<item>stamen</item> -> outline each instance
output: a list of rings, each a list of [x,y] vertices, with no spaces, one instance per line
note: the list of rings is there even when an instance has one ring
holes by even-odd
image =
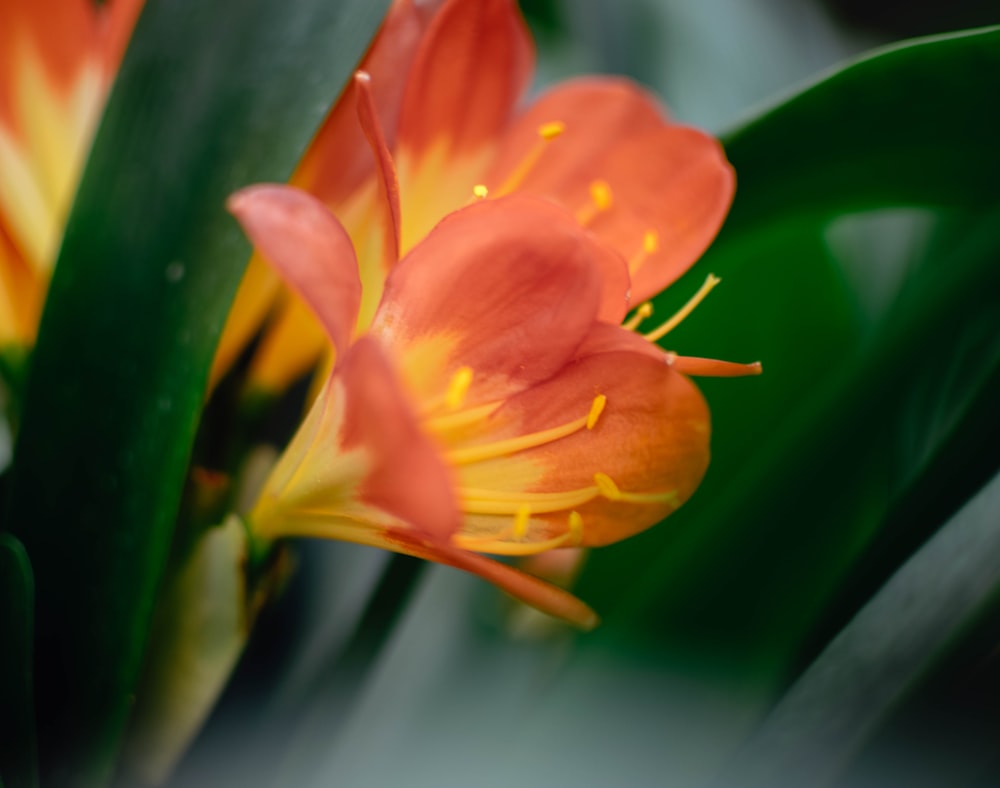
[[[595,426],[606,405],[607,398],[604,394],[596,396],[592,403],[591,409],[587,417],[586,426],[587,430],[592,430]]]
[[[488,196],[489,192],[488,188],[483,184],[477,184],[473,186],[473,194],[476,199],[484,199]]]
[[[582,516],[575,510],[570,512],[568,523],[568,535],[572,544],[577,545],[581,544],[583,539],[583,521]]]
[[[505,195],[518,188],[537,163],[549,142],[557,138],[565,131],[565,124],[559,121],[553,121],[540,125],[537,130],[538,138],[535,144],[503,183],[496,191],[497,196]]]
[[[703,285],[689,301],[668,320],[655,330],[643,336],[651,342],[656,342],[675,328],[703,301],[715,286],[722,280],[710,273]]]
[[[501,405],[503,401],[495,401],[458,412],[426,419],[422,423],[427,430],[434,432],[444,432],[469,425],[488,417]]]
[[[622,501],[630,503],[668,503],[676,509],[680,504],[676,491],[671,491],[651,493],[638,493],[622,491],[614,481],[606,474],[599,472],[593,476],[601,495],[605,498],[612,501]]]
[[[633,255],[628,261],[629,273],[633,275],[644,265],[649,256],[653,254],[659,250],[659,236],[656,230],[650,229],[645,232],[640,250]]]
[[[523,540],[528,534],[529,519],[531,514],[531,509],[529,505],[524,504],[519,507],[515,517],[513,532],[513,536],[515,540]]]
[[[449,383],[445,398],[447,406],[451,411],[458,410],[462,405],[473,380],[473,370],[467,366],[463,366],[456,371],[452,377]]]
[[[654,311],[653,304],[647,300],[638,306],[634,315],[621,326],[627,330],[632,331],[636,330],[641,323],[652,315]]]
[[[496,458],[544,445],[572,434],[586,427],[595,408],[593,402],[587,415],[557,427],[490,443],[451,451],[446,454],[447,460],[454,464],[468,464]]]
[[[609,210],[613,205],[614,200],[610,185],[601,178],[592,182],[589,186],[590,201],[577,212],[576,219],[581,226],[588,226],[599,213]]]
[[[451,536],[452,544],[460,549],[479,552],[485,552],[498,555],[519,556],[532,555],[565,546],[570,537],[568,533],[543,541],[523,541],[519,542],[507,541],[511,535],[509,531],[507,533],[488,537],[479,537],[456,533]]]
[[[602,496],[609,500],[616,501],[621,500],[622,494],[613,480],[606,474],[599,472],[594,475],[594,480]]]
[[[599,489],[593,486],[558,492],[539,492],[505,491],[474,488],[459,488],[457,492],[463,512],[469,514],[500,515],[518,515],[522,508],[528,508],[532,513],[541,514],[560,511],[583,505],[599,496]]]

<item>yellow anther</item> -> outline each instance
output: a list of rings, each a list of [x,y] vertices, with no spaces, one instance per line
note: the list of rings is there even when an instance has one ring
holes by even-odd
[[[463,366],[454,373],[449,383],[445,398],[447,406],[450,410],[456,410],[462,406],[473,379],[473,370],[467,366]]]
[[[544,140],[549,141],[561,135],[565,130],[565,123],[558,121],[552,121],[543,124],[537,128],[537,134]]]
[[[622,494],[620,490],[613,480],[607,475],[601,472],[594,474],[594,481],[598,488],[601,495],[607,499],[614,501],[621,500]]]
[[[502,196],[508,194],[521,186],[524,180],[540,159],[548,143],[560,136],[565,130],[565,124],[560,121],[552,121],[540,125],[537,129],[538,139],[535,144],[518,164],[500,187],[495,190],[495,196]]]
[[[573,434],[586,427],[590,416],[589,412],[587,415],[561,425],[536,432],[505,439],[490,443],[455,449],[447,453],[446,458],[453,464],[470,464],[508,455],[545,445]]]
[[[653,314],[654,310],[653,304],[648,301],[640,304],[632,317],[623,324],[623,328],[627,330],[634,331],[644,320],[649,318]]]
[[[695,295],[676,313],[668,320],[655,330],[643,336],[651,342],[656,342],[675,328],[697,307],[721,280],[711,273]]]
[[[590,184],[589,190],[592,201],[599,211],[606,211],[613,205],[613,194],[610,186],[605,180],[595,180]]]
[[[473,186],[473,194],[476,199],[484,199],[489,195],[489,191],[486,185],[482,184],[477,184]]]
[[[582,544],[583,534],[583,517],[576,511],[570,511],[568,526],[569,528],[569,536],[572,544],[577,545]]]
[[[596,396],[592,403],[590,411],[587,416],[586,427],[588,430],[592,430],[596,424],[606,405],[607,398],[604,394]]]
[[[521,540],[527,537],[531,508],[526,504],[519,507],[515,517],[513,532],[514,539]]]
[[[643,241],[643,249],[646,254],[652,254],[658,251],[659,247],[659,234],[654,230],[649,230],[644,234]]]

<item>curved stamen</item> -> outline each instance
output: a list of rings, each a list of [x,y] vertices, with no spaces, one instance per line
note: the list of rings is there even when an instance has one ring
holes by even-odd
[[[549,143],[561,135],[565,130],[565,124],[559,121],[553,121],[540,125],[537,130],[538,140],[499,188],[495,190],[496,196],[503,196],[518,188],[537,163]]]
[[[642,322],[653,314],[654,308],[652,302],[646,301],[639,305],[632,317],[622,324],[623,328],[630,331],[635,331]]]
[[[547,444],[572,434],[582,429],[593,429],[606,403],[606,396],[598,395],[592,402],[591,407],[587,415],[562,425],[544,430],[486,444],[453,450],[446,454],[446,458],[450,463],[458,465],[474,463],[508,455]]]
[[[633,255],[628,261],[628,267],[630,275],[634,275],[645,263],[651,255],[656,253],[659,249],[659,236],[656,230],[650,229],[644,233],[642,245],[638,252]]]
[[[666,355],[667,363],[677,371],[690,376],[713,377],[732,377],[753,376],[762,374],[762,365],[760,361],[747,364],[694,357],[679,356],[669,351]]]
[[[572,490],[557,492],[533,492],[501,491],[473,488],[459,488],[458,495],[462,511],[472,514],[516,515],[526,507],[530,513],[551,513],[580,506],[599,496],[600,490],[596,485]]]
[[[669,319],[655,330],[644,335],[649,342],[656,342],[675,328],[687,317],[692,313],[695,309],[721,280],[713,274],[709,274],[702,286],[688,302]]]
[[[580,208],[576,213],[577,222],[584,227],[590,224],[598,214],[610,210],[614,203],[613,193],[609,184],[602,179],[597,179],[589,184],[589,191],[590,201]]]

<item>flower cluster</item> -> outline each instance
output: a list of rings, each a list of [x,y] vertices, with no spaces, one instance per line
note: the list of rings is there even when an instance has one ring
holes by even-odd
[[[309,310],[335,363],[320,395],[267,482],[249,520],[257,537],[314,536],[348,540],[426,558],[475,572],[536,607],[588,628],[597,618],[575,597],[481,554],[526,555],[560,547],[605,545],[636,533],[663,519],[692,495],[709,464],[708,407],[687,374],[756,375],[760,367],[666,354],[657,344],[717,282],[712,276],[681,312],[649,333],[638,330],[652,312],[648,299],[683,274],[716,235],[732,197],[735,179],[719,145],[706,134],[668,122],[649,95],[621,79],[585,79],[557,87],[522,111],[516,105],[531,72],[532,46],[511,0],[449,0],[427,20],[410,2],[397,2],[369,57],[301,167],[294,186],[259,185],[233,195],[229,207],[263,257],[302,300],[287,300],[283,315]],[[382,83],[401,59],[408,64],[403,90]],[[363,160],[352,138],[369,149]]]

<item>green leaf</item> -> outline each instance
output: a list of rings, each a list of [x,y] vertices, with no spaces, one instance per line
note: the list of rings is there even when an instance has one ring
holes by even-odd
[[[157,586],[161,578],[215,345],[250,250],[222,204],[232,190],[257,180],[285,181],[370,39],[388,1],[268,0],[149,0],[140,19],[80,187],[46,305],[29,380],[21,431],[15,452],[8,523],[32,555],[37,581],[41,759],[54,783],[97,785],[110,776],[141,660]]]
[[[747,786],[798,785],[822,786],[832,784],[890,711],[928,675],[943,653],[954,647],[965,629],[978,620],[1000,593],[1000,530],[996,526],[996,514],[1000,507],[1000,479],[999,475],[935,535],[933,539],[906,563],[821,654],[784,697],[718,784]]]
[[[0,644],[0,725],[0,784],[15,788],[30,788],[38,784],[33,698],[34,592],[33,576],[30,562],[22,544],[9,533],[0,533]]]
[[[739,177],[738,196],[722,238],[731,242],[775,219],[784,220],[791,215],[809,215],[820,218],[851,211],[895,205],[980,205],[998,202],[997,184],[1000,180],[1000,158],[996,154],[995,130],[1000,117],[995,97],[1000,91],[1000,27],[938,36],[895,45],[867,56],[767,110],[724,137],[725,147]]]

